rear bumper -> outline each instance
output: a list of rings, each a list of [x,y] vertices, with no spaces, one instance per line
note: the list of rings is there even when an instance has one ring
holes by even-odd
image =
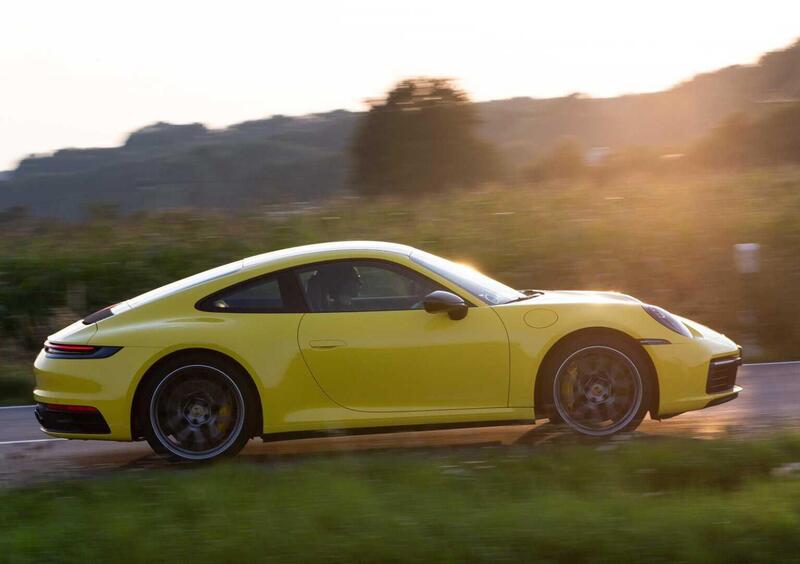
[[[44,431],[50,433],[62,433],[88,435],[107,434],[111,432],[106,421],[99,411],[74,411],[62,409],[57,405],[38,403],[35,409],[35,416]]]
[[[34,399],[37,403],[53,406],[90,406],[97,409],[99,419],[86,416],[90,412],[51,413],[55,409],[37,408],[37,416],[44,431],[55,437],[110,440],[131,440],[131,409],[134,391],[144,369],[150,365],[159,350],[147,347],[124,347],[115,354],[106,358],[51,358],[42,350],[34,363],[35,380]]]

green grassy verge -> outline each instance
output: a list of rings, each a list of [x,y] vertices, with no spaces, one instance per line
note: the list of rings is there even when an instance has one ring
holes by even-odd
[[[211,467],[145,472],[89,481],[50,484],[0,493],[0,559],[9,562],[40,561],[82,562],[97,561],[288,562],[772,562],[796,559],[800,549],[800,480],[779,470],[800,459],[800,436],[741,442],[672,440],[513,449],[509,448],[333,456],[289,463],[254,464],[245,458]]]
[[[32,392],[34,385],[34,381],[30,364],[12,362],[10,363],[0,364],[0,406],[9,405],[21,405],[33,403]]]

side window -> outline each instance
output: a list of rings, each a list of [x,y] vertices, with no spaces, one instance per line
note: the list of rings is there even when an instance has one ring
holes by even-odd
[[[242,313],[264,313],[302,311],[296,304],[298,300],[292,299],[291,292],[287,290],[286,280],[291,280],[289,273],[282,275],[273,275],[238,284],[230,288],[215,293],[200,301],[197,305],[198,309],[205,311],[235,312]]]
[[[443,289],[440,285],[421,275],[407,268],[382,261],[355,260],[324,263],[301,268],[297,272],[300,284],[312,312],[380,311],[421,309],[424,297],[432,291]]]

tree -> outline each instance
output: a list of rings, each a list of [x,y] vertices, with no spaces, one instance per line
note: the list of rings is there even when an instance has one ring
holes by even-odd
[[[751,165],[755,159],[757,147],[753,143],[757,128],[751,117],[743,113],[735,113],[728,117],[690,150],[691,157],[694,162],[703,166],[734,168]]]
[[[709,134],[692,148],[691,155],[696,164],[726,168],[735,168],[753,166],[766,166],[800,162],[800,104],[794,102],[781,105],[776,109],[763,111],[754,115],[740,113],[731,115]]]
[[[370,101],[370,109],[357,130],[351,150],[354,164],[353,179],[357,189],[364,194],[417,194],[456,186],[467,187],[498,177],[500,169],[497,154],[490,145],[475,136],[474,130],[478,122],[475,111],[466,94],[454,87],[451,80],[440,78],[411,78],[398,83],[383,99]]]

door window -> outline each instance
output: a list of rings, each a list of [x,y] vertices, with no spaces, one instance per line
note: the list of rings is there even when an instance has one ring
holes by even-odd
[[[349,260],[321,263],[298,269],[298,277],[309,307],[312,312],[384,311],[399,310],[422,309],[425,295],[433,291],[443,289],[439,284],[409,269],[389,262],[364,260]]]

